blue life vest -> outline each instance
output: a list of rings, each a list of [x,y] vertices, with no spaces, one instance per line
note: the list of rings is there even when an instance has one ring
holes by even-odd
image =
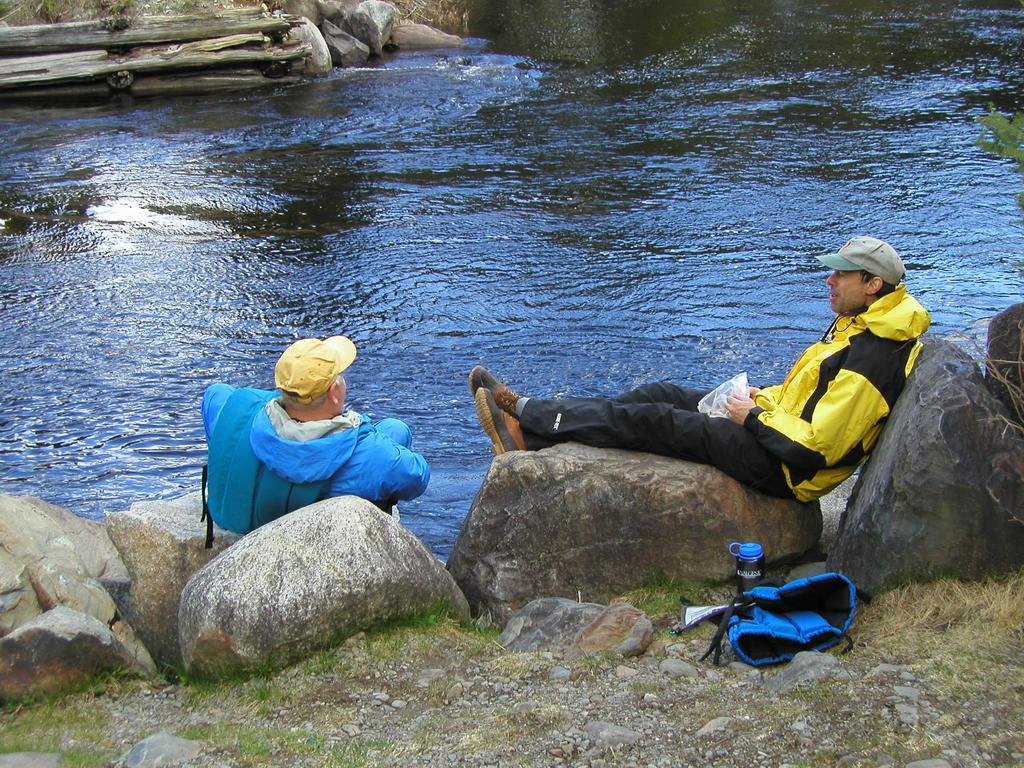
[[[713,653],[716,665],[720,657],[722,639],[726,634],[737,657],[749,665],[758,666],[788,662],[800,651],[824,651],[846,639],[848,650],[853,644],[847,632],[854,618],[857,598],[860,594],[850,579],[839,573],[826,573],[795,580],[782,586],[760,585],[736,596],[730,604],[706,613],[706,617],[719,620],[719,628],[702,660]]]
[[[292,511],[328,497],[330,478],[315,482],[293,483],[282,478],[259,461],[253,452],[250,441],[250,433],[253,420],[275,393],[251,388],[239,388],[228,398],[218,416],[213,432],[209,437],[208,470],[204,467],[204,517],[207,521],[207,547],[212,545],[212,521],[222,528],[244,534]]]

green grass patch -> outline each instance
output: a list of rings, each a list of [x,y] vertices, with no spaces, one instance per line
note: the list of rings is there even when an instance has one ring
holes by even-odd
[[[248,760],[263,762],[272,756],[277,760],[282,751],[298,755],[313,755],[328,752],[323,737],[317,734],[302,730],[287,730],[254,726],[238,723],[219,723],[211,725],[186,726],[178,735],[182,738],[200,741],[206,746],[226,751]]]
[[[616,667],[623,663],[623,657],[611,651],[602,651],[594,653],[585,653],[578,656],[571,661],[570,668],[573,673],[573,677],[594,677],[607,674]]]
[[[628,603],[647,614],[652,620],[672,618],[678,619],[683,604],[681,600],[684,596],[694,604],[717,604],[722,602],[723,584],[714,582],[700,582],[672,579],[662,575],[656,575],[648,579],[639,587],[617,596],[611,601]]]
[[[62,699],[13,707],[0,713],[0,753],[23,752],[60,752],[63,744],[72,743],[98,744],[102,743],[109,728],[109,720],[105,713],[91,702],[80,698],[68,697]]]
[[[1004,577],[972,583],[946,579],[927,584],[915,584],[891,590],[876,597],[859,615],[850,633],[858,644],[857,653],[898,659],[933,679],[941,690],[956,697],[1013,698],[1024,685],[1024,670],[1019,663],[1020,649],[1024,643],[1024,569]],[[1002,668],[1000,674],[993,674],[993,668]]]
[[[348,677],[359,671],[350,654],[346,653],[344,648],[336,648],[320,651],[314,654],[308,659],[299,663],[300,668],[307,674],[315,676],[340,675]]]
[[[521,738],[533,732],[540,722],[544,721],[545,715],[535,718],[514,715],[507,709],[496,710],[489,708],[461,710],[454,718],[451,713],[438,713],[421,724],[408,747],[415,753],[425,752],[434,747],[443,746],[446,750],[466,757],[487,751],[503,749],[513,745]]]
[[[339,744],[331,745],[325,755],[324,761],[318,764],[322,768],[371,768],[381,764],[383,756],[396,757],[406,752],[392,743],[379,740],[352,740]]]
[[[371,661],[382,663],[404,660],[412,664],[436,654],[440,648],[458,652],[469,659],[491,652],[504,650],[497,644],[498,631],[492,628],[479,629],[470,625],[463,625],[450,616],[443,605],[434,608],[430,612],[398,622],[393,622],[373,628],[365,633],[363,647]]]
[[[104,766],[109,766],[117,758],[113,751],[106,751],[92,752],[77,750],[63,751],[61,762],[61,768],[101,768]]]

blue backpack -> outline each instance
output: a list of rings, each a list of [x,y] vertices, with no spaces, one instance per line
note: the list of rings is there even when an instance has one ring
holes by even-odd
[[[726,636],[739,659],[755,667],[786,662],[802,651],[824,651],[845,640],[847,644],[844,652],[853,647],[848,631],[854,617],[859,592],[850,579],[840,573],[825,573],[819,575],[798,579],[781,586],[762,584],[738,595],[728,605],[706,611],[696,620],[685,624],[689,626],[706,619],[718,620],[719,626],[702,661],[713,653],[715,665],[720,661],[722,639]]]

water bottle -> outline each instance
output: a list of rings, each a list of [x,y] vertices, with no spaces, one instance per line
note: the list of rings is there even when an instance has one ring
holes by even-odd
[[[738,542],[731,542],[728,548],[729,553],[736,557],[736,571],[739,583],[739,592],[746,592],[763,579],[765,562],[763,550],[759,543],[751,542],[744,543]]]

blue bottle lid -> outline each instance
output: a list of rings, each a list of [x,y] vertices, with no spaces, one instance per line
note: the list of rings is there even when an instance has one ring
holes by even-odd
[[[759,543],[753,542],[742,543],[740,542],[732,542],[729,546],[728,551],[733,555],[745,560],[756,560],[763,556],[763,551],[762,547]]]

